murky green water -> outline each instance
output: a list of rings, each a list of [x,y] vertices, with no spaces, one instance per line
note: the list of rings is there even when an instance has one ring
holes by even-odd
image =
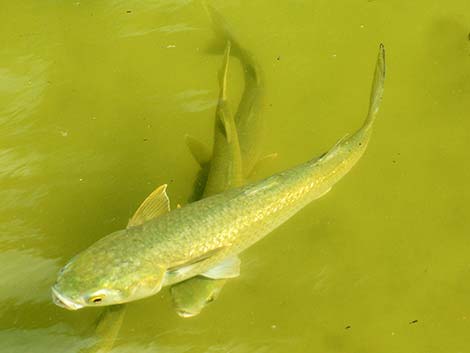
[[[388,71],[384,101],[371,144],[362,161],[334,190],[242,255],[242,277],[228,282],[219,299],[196,318],[182,319],[174,313],[167,289],[155,297],[129,304],[113,352],[456,352],[469,352],[468,335],[470,327],[470,227],[465,216],[469,213],[470,65],[470,7],[468,1],[290,1],[282,3],[267,1],[214,3],[258,61],[265,76],[265,99],[262,111],[268,128],[263,150],[280,156],[257,173],[258,179],[322,153],[340,137],[358,127],[365,113],[378,42],[387,47]],[[96,343],[93,328],[101,310],[67,311],[51,304],[49,289],[59,268],[72,256],[112,230],[123,228],[140,202],[159,184],[168,183],[173,205],[187,202],[198,167],[183,144],[186,133],[211,141],[220,57],[206,52],[214,38],[209,21],[199,2],[186,0],[135,1],[24,1],[3,2],[0,14],[0,352],[78,352]],[[234,70],[231,84],[235,96],[242,88],[241,74]]]

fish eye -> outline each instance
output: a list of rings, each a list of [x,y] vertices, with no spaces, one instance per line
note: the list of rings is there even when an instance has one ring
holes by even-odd
[[[101,303],[104,298],[104,295],[102,294],[100,295],[92,296],[89,300],[89,302],[96,304],[97,304]]]

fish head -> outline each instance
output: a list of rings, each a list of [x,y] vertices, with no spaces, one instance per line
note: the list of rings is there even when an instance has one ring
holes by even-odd
[[[81,256],[79,255],[74,258],[62,268],[54,285],[51,290],[53,302],[59,306],[69,310],[76,310],[90,306],[101,306],[117,304],[125,301],[126,295],[122,285],[125,281],[122,279],[118,282],[109,281],[109,276],[106,276],[102,267],[95,275],[88,269],[83,268]],[[92,268],[99,265],[95,263],[87,263]]]
[[[122,303],[122,297],[119,291],[112,290],[105,288],[87,292],[82,292],[74,294],[62,291],[56,284],[51,289],[53,302],[58,306],[70,310],[77,310],[85,307],[94,306],[104,306]]]
[[[165,273],[161,266],[156,265],[152,262],[133,253],[125,246],[117,247],[115,243],[106,241],[99,241],[73,258],[60,270],[56,281],[52,288],[52,299],[55,304],[66,309],[75,310],[87,307],[105,306],[125,303],[153,295],[161,289]]]

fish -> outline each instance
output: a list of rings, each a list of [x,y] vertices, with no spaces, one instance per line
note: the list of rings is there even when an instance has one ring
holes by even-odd
[[[93,326],[90,334],[93,338],[94,342],[91,346],[81,349],[78,353],[107,353],[111,351],[116,341],[123,322],[126,311],[126,305],[115,305],[106,307],[102,313],[101,313]]]
[[[216,109],[216,116],[214,130],[214,139],[213,150],[209,167],[208,176],[202,198],[216,194],[231,188],[237,187],[242,185],[243,173],[242,159],[237,128],[227,97],[227,84],[230,55],[232,44],[230,40],[227,42],[224,54],[223,65],[219,73],[219,97]]]
[[[200,166],[200,171],[195,183],[194,191],[190,199],[192,202],[219,192],[225,191],[227,188],[242,185],[260,165],[276,156],[275,152],[260,158],[260,148],[263,132],[264,122],[260,113],[263,106],[263,95],[264,89],[262,71],[251,53],[241,45],[234,32],[220,14],[203,0],[202,4],[212,23],[212,28],[216,37],[216,44],[212,44],[212,51],[218,51],[222,44],[226,51],[226,43],[230,42],[230,55],[238,58],[242,66],[244,77],[244,89],[236,111],[233,117],[235,126],[231,128],[233,122],[227,121],[229,130],[233,136],[232,140],[223,134],[224,121],[221,114],[221,108],[232,115],[226,99],[220,96],[225,94],[223,88],[219,87],[219,100],[217,106],[214,133],[214,141],[212,151],[203,143],[190,135],[186,135],[186,143],[193,156]]]
[[[202,198],[217,194],[235,187],[241,186],[245,181],[241,147],[238,136],[241,130],[235,120],[237,115],[233,116],[227,99],[227,81],[230,51],[233,46],[237,52],[244,52],[231,35],[225,35],[227,41],[222,69],[219,74],[219,98],[215,116],[214,139],[211,160],[207,161],[203,156],[208,156],[207,149],[199,142],[193,138],[187,142],[193,156],[200,164],[201,169],[208,168]],[[170,289],[173,300],[173,305],[178,315],[185,318],[196,316],[210,303],[217,298],[226,283],[226,279],[211,279],[201,276],[197,276],[173,285]],[[252,99],[254,96],[245,92],[253,90],[251,72],[257,72],[250,67],[250,62],[243,61],[243,55],[240,60],[245,72],[245,88],[239,105],[238,112],[242,106],[247,115],[251,113],[249,107],[257,101]],[[246,78],[248,71],[251,78]],[[246,128],[246,124],[242,127]]]
[[[183,318],[190,318],[199,315],[202,311],[205,308],[216,300],[220,294],[227,281],[226,279],[213,279],[198,275],[185,281],[173,285],[170,290],[172,295],[173,307],[178,315]]]
[[[261,161],[267,158],[261,156],[260,143],[263,139],[264,125],[262,110],[264,106],[264,96],[263,73],[253,55],[249,50],[242,46],[234,31],[215,8],[203,1],[202,3],[212,23],[212,28],[218,41],[230,41],[232,44],[232,55],[238,58],[243,68],[245,88],[243,91],[241,99],[234,117],[237,128],[241,156],[245,178],[251,176],[253,172]],[[215,48],[219,45],[214,44]]]
[[[320,156],[259,181],[225,191],[170,211],[170,204],[166,184],[161,185],[146,199],[128,223],[128,227],[109,234],[75,256],[62,268],[52,289],[53,301],[66,309],[76,310],[85,307],[96,307],[130,302],[155,295],[164,287],[178,283],[198,275],[214,279],[234,278],[240,276],[240,253],[263,238],[293,216],[311,202],[327,194],[335,184],[347,174],[363,155],[370,139],[383,94],[385,75],[385,49],[381,43],[375,71],[367,116],[361,127],[352,135],[342,138],[327,152]]]
[[[214,141],[212,154],[210,157],[206,146],[190,136],[186,136],[186,142],[196,160],[207,177],[201,181],[205,187],[207,183],[207,178],[211,174],[211,188],[214,193],[221,192],[231,186],[240,186],[235,182],[242,179],[241,153],[239,148],[238,137],[227,138],[223,131],[228,130],[234,132],[238,130],[233,117],[224,120],[219,116],[223,111],[230,113],[227,100],[227,81],[230,52],[232,45],[229,38],[226,44],[222,68],[219,73],[219,83],[220,87],[219,100],[215,116]],[[227,280],[208,279],[201,276],[197,276],[170,287],[175,309],[180,317],[192,317],[199,314],[207,305],[216,299]],[[116,341],[125,316],[127,304],[106,306],[94,326],[91,334],[96,342],[91,346],[80,350],[81,353],[103,353],[111,351]],[[223,121],[227,121],[230,125],[227,129],[221,129]],[[210,162],[213,156],[218,156],[211,164]],[[210,196],[209,192],[204,192],[204,197]],[[215,179],[213,175],[222,176]],[[251,88],[247,85],[245,90]]]
[[[216,39],[225,41],[225,56],[222,68],[219,74],[219,100],[215,115],[214,140],[212,152],[201,142],[191,136],[186,136],[186,142],[193,156],[200,166],[200,171],[196,180],[196,186],[191,201],[210,196],[244,184],[246,180],[261,163],[272,158],[273,153],[259,159],[263,124],[261,111],[263,92],[263,86],[262,73],[252,54],[242,46],[227,23],[217,11],[207,3],[202,2],[211,20]],[[180,317],[187,318],[199,315],[203,309],[218,298],[228,280],[222,279],[210,279],[199,275],[171,286],[170,290],[174,309]],[[227,79],[229,59],[227,55],[227,49],[231,55],[239,60],[244,74],[244,89],[234,117],[222,118],[221,113],[231,113],[231,108],[227,101]],[[229,123],[225,129],[223,122]],[[231,131],[228,135],[223,131]]]
[[[219,74],[219,97],[215,115],[214,136],[214,142],[210,159],[203,156],[208,156],[207,148],[194,138],[187,138],[187,144],[194,157],[199,163],[202,170],[207,169],[205,182],[201,198],[210,196],[242,185],[243,175],[243,170],[237,126],[227,99],[227,85],[230,54],[232,43],[228,40],[225,48],[223,64]],[[185,318],[196,316],[211,302],[216,299],[226,283],[226,279],[210,279],[199,275],[189,279],[173,285],[170,289],[173,301],[173,306],[178,315]]]

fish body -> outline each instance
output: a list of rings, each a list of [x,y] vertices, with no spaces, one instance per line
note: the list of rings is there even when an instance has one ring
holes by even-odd
[[[74,310],[84,306],[108,305],[127,302],[155,294],[164,286],[177,283],[200,274],[213,278],[228,278],[237,276],[238,254],[265,236],[290,218],[307,204],[325,194],[353,167],[363,154],[369,141],[382,96],[385,73],[385,55],[381,45],[375,73],[368,115],[362,127],[350,137],[342,139],[328,152],[320,157],[257,182],[208,197],[148,220],[145,216],[136,224],[106,236],[72,259],[61,272],[53,289],[53,296],[58,304]],[[167,200],[165,188],[155,193],[161,201]],[[159,204],[157,208],[159,213],[162,208]]]
[[[204,272],[227,258],[238,254],[262,238],[290,218],[307,204],[323,195],[350,170],[364,152],[371,130],[366,129],[337,145],[332,151],[321,158],[277,174],[259,182],[225,192],[193,203],[164,215],[137,228],[128,230],[102,245],[108,249],[111,243],[120,249],[127,242],[129,247],[135,241],[131,238],[140,238],[141,244],[139,251],[140,257],[144,256],[155,260],[167,269],[202,258],[207,254],[213,254],[206,259],[196,262],[189,271],[171,271],[167,273],[163,285],[176,283]]]

